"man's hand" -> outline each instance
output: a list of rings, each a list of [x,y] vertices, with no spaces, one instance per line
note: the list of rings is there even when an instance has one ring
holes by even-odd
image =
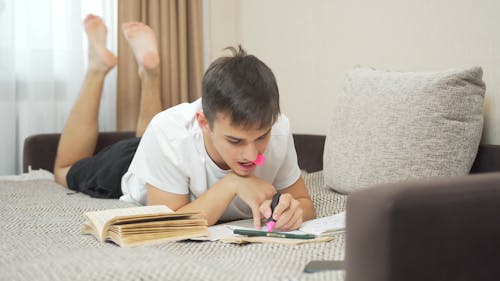
[[[274,187],[269,183],[268,183],[263,180],[252,175],[246,177],[242,177],[235,174],[228,174],[223,180],[228,182],[235,187],[235,195],[239,197],[243,201],[251,208],[253,216],[254,227],[260,229],[261,223],[260,221],[263,217],[260,211],[260,208],[262,204],[266,199],[271,198],[276,191]]]
[[[275,228],[279,229],[283,231],[293,230],[299,228],[303,221],[303,210],[301,206],[299,201],[293,198],[291,194],[285,193],[281,194],[279,202],[272,214],[272,217],[276,222]],[[260,206],[259,210],[262,215],[267,219],[271,218],[271,200],[265,200]]]

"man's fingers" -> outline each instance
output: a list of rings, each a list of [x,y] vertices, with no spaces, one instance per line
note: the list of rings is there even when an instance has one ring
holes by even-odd
[[[298,222],[297,223],[298,218],[302,219],[303,211],[300,207],[300,203],[296,200],[290,197],[289,197],[286,205],[280,206],[280,209],[276,208],[273,214],[273,219],[274,217],[277,221],[276,227],[284,230],[288,230],[294,228]],[[282,210],[282,214],[278,212]],[[277,215],[278,219],[276,219]]]
[[[281,229],[285,231],[291,230],[299,228],[303,221],[302,215],[303,213],[301,209],[300,209],[295,212],[292,218],[279,229]]]
[[[254,228],[255,228],[259,230],[261,229],[261,224],[260,219],[261,221],[261,215],[260,211],[258,207],[252,207],[253,220]]]
[[[292,198],[290,194],[282,194],[280,197],[280,199],[278,204],[275,209],[273,213],[273,218],[276,220],[278,220],[281,215],[288,209],[292,206],[290,206],[292,199]]]
[[[263,217],[267,219],[270,218],[270,217],[272,213],[270,205],[271,204],[271,200],[265,200],[260,206],[259,210]]]

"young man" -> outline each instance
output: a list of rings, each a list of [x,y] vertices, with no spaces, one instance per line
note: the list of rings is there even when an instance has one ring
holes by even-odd
[[[137,130],[138,138],[118,143],[92,157],[98,135],[97,116],[102,82],[107,71],[116,64],[116,59],[104,46],[106,30],[101,20],[94,16],[88,16],[84,22],[89,39],[90,55],[89,70],[79,97],[62,133],[54,170],[56,181],[71,189],[91,194],[102,191],[111,197],[121,196],[122,200],[143,204],[163,204],[176,211],[202,211],[210,225],[223,221],[253,217],[255,227],[260,227],[262,219],[271,217],[270,200],[277,189],[283,194],[273,214],[278,229],[285,230],[297,229],[305,220],[314,218],[314,207],[300,174],[288,119],[280,114],[278,88],[272,71],[256,57],[246,54],[241,48],[232,50],[233,56],[219,58],[210,65],[203,78],[202,98],[192,103],[184,103],[161,112],[158,83],[159,61],[154,34],[150,28],[140,23],[128,23],[123,26],[124,33],[135,54],[142,83],[141,109]],[[257,166],[256,159],[266,158],[262,166]]]

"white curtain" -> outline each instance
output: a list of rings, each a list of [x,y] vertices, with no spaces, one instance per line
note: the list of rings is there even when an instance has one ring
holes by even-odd
[[[89,12],[103,16],[108,27],[108,45],[116,54],[116,1],[105,1],[27,0],[0,0],[0,149],[0,175],[16,174],[22,171],[22,151],[24,139],[33,134],[61,132],[71,108],[78,94],[83,78],[86,65],[86,39],[83,35],[82,21],[85,15]],[[107,78],[101,104],[100,127],[103,131],[115,130],[115,116],[116,74],[111,71]]]

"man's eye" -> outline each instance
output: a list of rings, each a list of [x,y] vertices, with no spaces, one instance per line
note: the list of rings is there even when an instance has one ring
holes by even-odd
[[[228,143],[229,142],[232,144],[236,144],[240,143],[240,140],[238,140],[228,139]]]
[[[265,140],[268,135],[269,134],[265,134],[265,135],[259,137],[257,140],[262,141],[260,140]]]

